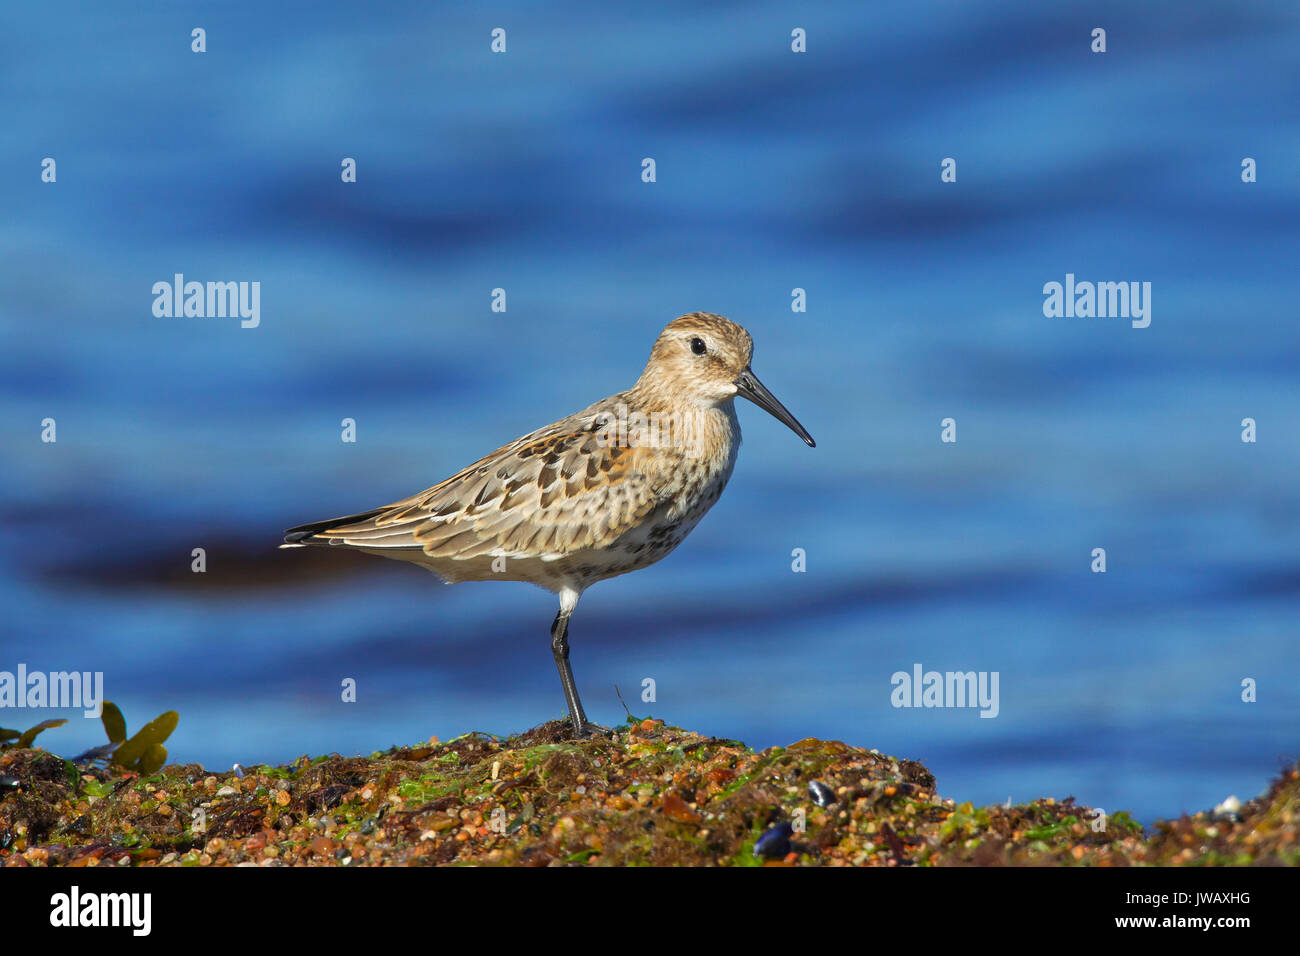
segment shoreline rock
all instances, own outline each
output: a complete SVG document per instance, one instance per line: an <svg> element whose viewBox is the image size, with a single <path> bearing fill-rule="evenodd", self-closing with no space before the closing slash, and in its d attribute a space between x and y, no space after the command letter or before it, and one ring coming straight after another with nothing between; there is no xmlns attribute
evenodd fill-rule
<svg viewBox="0 0 1300 956"><path fill-rule="evenodd" d="M605 737L575 742L564 739L565 726L556 720L509 739L477 734L359 757L301 757L291 765L212 773L195 764L169 765L147 778L104 767L84 770L46 751L25 749L0 753L0 845L0 865L135 866L576 865L1296 865L1300 860L1300 765L1286 769L1266 794L1239 806L1159 822L1147 833L1123 812L1101 819L1071 799L979 808L937 795L935 778L922 764L833 741L810 739L756 753L738 741L703 736L652 720L631 720Z"/></svg>

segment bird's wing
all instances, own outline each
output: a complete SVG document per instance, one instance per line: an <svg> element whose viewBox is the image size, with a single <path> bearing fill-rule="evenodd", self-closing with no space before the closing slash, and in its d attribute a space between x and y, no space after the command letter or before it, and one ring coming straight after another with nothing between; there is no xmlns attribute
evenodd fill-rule
<svg viewBox="0 0 1300 956"><path fill-rule="evenodd" d="M579 414L516 440L423 492L375 511L292 529L284 539L291 544L330 544L372 549L418 549L433 557L465 559L484 555L552 559L606 544L637 524L663 501L675 466L671 456L651 447L622 447L602 439L591 414Z"/></svg>

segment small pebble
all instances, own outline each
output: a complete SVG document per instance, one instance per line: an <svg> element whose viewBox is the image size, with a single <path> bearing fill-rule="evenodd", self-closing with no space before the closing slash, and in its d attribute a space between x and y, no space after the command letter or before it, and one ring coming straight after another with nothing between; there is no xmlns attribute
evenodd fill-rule
<svg viewBox="0 0 1300 956"><path fill-rule="evenodd" d="M809 793L812 799L819 807L828 808L836 802L836 797L832 790L825 784L816 780L811 780L808 785Z"/></svg>
<svg viewBox="0 0 1300 956"><path fill-rule="evenodd" d="M1214 808L1213 813L1216 816L1234 822L1241 820L1240 813L1242 805L1241 801L1234 795L1232 794Z"/></svg>
<svg viewBox="0 0 1300 956"><path fill-rule="evenodd" d="M755 856L763 858L782 858L791 852L790 839L794 832L793 827L789 822L783 822L772 827L763 833L755 843L753 850Z"/></svg>

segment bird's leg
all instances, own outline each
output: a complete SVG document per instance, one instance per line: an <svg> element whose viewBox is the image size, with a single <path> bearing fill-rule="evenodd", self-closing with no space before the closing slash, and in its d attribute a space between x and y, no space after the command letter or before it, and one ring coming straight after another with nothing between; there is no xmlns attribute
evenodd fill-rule
<svg viewBox="0 0 1300 956"><path fill-rule="evenodd" d="M569 647L567 639L567 628L571 611L561 610L557 615L551 629L552 651L561 680L574 735L578 737L586 736L588 724L579 697L569 661Z"/></svg>

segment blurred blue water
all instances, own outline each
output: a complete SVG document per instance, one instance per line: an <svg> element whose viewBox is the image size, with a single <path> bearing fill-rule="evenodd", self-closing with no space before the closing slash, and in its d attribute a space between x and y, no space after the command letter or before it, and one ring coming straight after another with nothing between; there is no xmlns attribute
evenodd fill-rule
<svg viewBox="0 0 1300 956"><path fill-rule="evenodd" d="M393 3L374 10L336 3L122 11L60 2L10 10L0 46L0 101L7 124L0 189L0 356L2 668L98 669L131 722L179 709L171 756L218 766L331 750L355 752L476 728L507 733L560 714L562 702L546 642L554 599L524 585L441 587L425 572L373 558L359 573L304 582L274 549L283 527L384 504L431 484L499 444L633 382L661 325L684 311L718 310L752 330L757 372L819 439L815 452L752 406L740 409L747 442L729 491L686 543L659 566L588 591L570 632L587 711L606 724L622 717L615 684L636 711L762 747L816 734L924 760L946 794L982 802L1067 795L1147 820L1258 792L1300 743L1296 615L1300 604L1297 253L1300 10L1286 2L1237 5L853 3L800 6L662 4L625 11L505 3L486 13ZM891 673L924 667L1001 672L1001 714L891 708ZM151 286L178 271L193 279L260 281L262 323L153 317ZM1065 277L1152 282L1152 323L1043 317L1041 286ZM212 578L267 549L259 587L202 587L184 577L192 547L207 547ZM48 742L65 753L100 741L98 725L76 719ZM791 27L808 29L808 54L789 52ZM508 53L488 52L493 26L508 29ZM939 161L958 158L958 183L940 183ZM341 157L358 159L358 182L339 182ZM359 702L339 702L341 678L357 678ZM191 27L207 29L208 53L189 52ZM1109 52L1089 52L1089 31L1107 28ZM957 419L959 442L940 444L939 421ZM58 183L38 181L44 156L58 159ZM1239 702L1244 677L1259 679L1259 702ZM1258 159L1259 182L1240 182L1242 157ZM339 441L341 418L358 420L359 442ZM789 311L792 288L808 289L808 313ZM1245 416L1260 423L1257 445L1238 438ZM1096 546L1108 549L1108 573L1088 572ZM640 182L642 157L657 159L658 183ZM38 441L44 417L57 419L57 444ZM638 700L642 677L657 680L657 703ZM508 312L489 311L494 287L508 290ZM807 549L807 573L790 572L794 547Z"/></svg>

